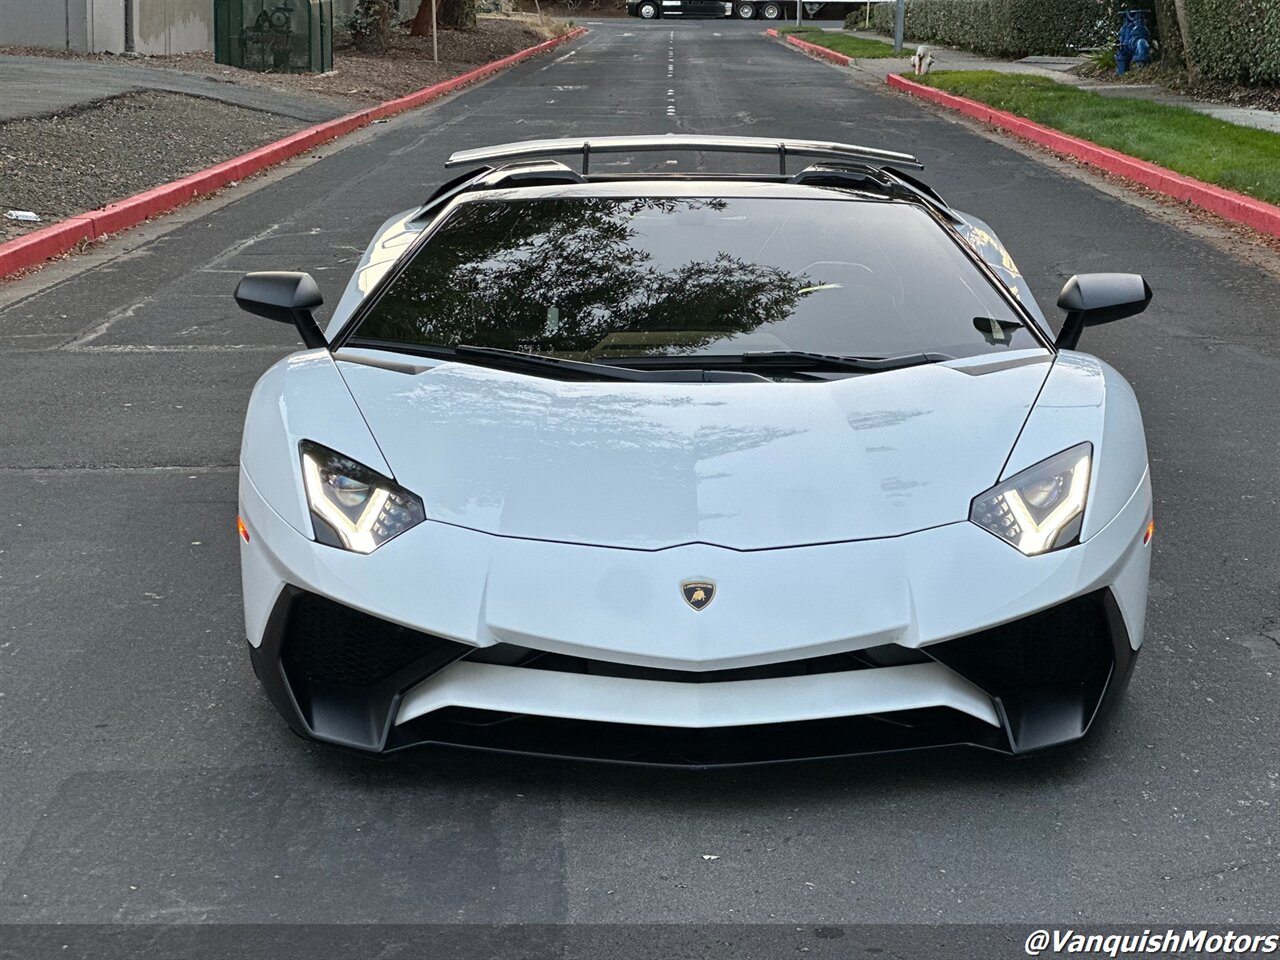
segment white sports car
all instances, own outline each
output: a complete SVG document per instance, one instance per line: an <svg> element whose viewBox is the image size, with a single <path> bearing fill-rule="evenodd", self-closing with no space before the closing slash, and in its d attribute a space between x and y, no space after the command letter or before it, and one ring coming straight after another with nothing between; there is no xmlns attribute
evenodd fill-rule
<svg viewBox="0 0 1280 960"><path fill-rule="evenodd" d="M1084 327L1141 312L1152 296L1141 276L1114 273L1073 276L1058 300L1067 317L1056 337L993 231L902 170L920 166L908 155L826 142L670 136L525 142L455 154L448 164L475 167L378 231L323 332L312 315L322 298L306 273L250 273L235 292L243 309L296 325L306 346L269 369L254 388L243 435L239 495L245 622L255 670L277 708L299 734L372 753L431 743L622 761L696 766L807 758L955 744L1020 754L1077 740L1124 687L1143 634L1153 520L1144 428L1132 389L1112 367L1074 348ZM615 152L650 158L687 151L774 155L779 174L592 172L590 159ZM819 161L788 174L790 157ZM580 156L582 172L551 158Z"/></svg>

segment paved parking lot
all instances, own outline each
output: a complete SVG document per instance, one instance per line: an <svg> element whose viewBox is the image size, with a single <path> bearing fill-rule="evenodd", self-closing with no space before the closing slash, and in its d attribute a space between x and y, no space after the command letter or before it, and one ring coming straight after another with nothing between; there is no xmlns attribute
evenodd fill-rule
<svg viewBox="0 0 1280 960"><path fill-rule="evenodd" d="M597 25L583 41L324 151L321 159L0 289L0 609L0 920L53 922L284 921L492 922L1134 922L1149 924L1275 920L1280 853L1275 837L1280 791L1280 539L1275 535L1280 485L1280 257L1215 235L1178 213L1138 205L933 112L764 40L758 23L619 21ZM292 330L236 312L229 293L245 270L309 269L333 304L368 237L388 214L416 204L445 176L441 162L451 150L538 136L651 132L781 135L851 141L918 153L942 195L996 227L1047 308L1072 272L1138 270L1157 293L1147 315L1086 333L1085 347L1113 363L1133 383L1146 412L1158 524L1147 639L1126 703L1080 748L1019 762L963 751L705 774L628 769L426 750L378 763L295 739L261 694L244 650L235 534L237 449L246 397L258 373L293 347Z"/></svg>

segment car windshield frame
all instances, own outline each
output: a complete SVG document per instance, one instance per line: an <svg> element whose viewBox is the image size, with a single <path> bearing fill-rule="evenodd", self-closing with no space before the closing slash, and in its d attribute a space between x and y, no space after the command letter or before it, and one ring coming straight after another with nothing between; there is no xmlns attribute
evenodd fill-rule
<svg viewBox="0 0 1280 960"><path fill-rule="evenodd" d="M491 193L461 193L435 211L428 224L353 310L329 344L331 353L348 347L422 356L421 347L431 346L426 341L392 340L359 337L360 327L424 249L463 207L476 203L507 202L535 202L564 199L615 199L619 200L654 199L685 200L744 199L748 197L731 189L740 184L716 184L730 189L724 192L704 188L689 192L651 189L672 186L660 182L631 180L626 192L533 188L495 191ZM868 203L911 207L924 213L961 253L1010 310L1019 325L1029 333L1037 347L1056 357L1057 348L1051 336L1041 327L1030 310L1001 278L994 268L942 215L925 203L903 198L872 198L840 188L823 187L806 190L803 200L842 203ZM751 199L769 200L780 203L795 202L797 197L763 193L750 195ZM527 351L533 357L555 357L559 354ZM670 357L686 359L692 355L672 353ZM696 183L699 188L710 186L709 180ZM460 355L458 362L474 362Z"/></svg>

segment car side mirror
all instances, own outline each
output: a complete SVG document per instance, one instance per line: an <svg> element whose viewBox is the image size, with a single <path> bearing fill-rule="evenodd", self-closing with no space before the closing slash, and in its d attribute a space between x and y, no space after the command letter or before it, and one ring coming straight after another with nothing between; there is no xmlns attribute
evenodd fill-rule
<svg viewBox="0 0 1280 960"><path fill-rule="evenodd" d="M323 303L322 295L314 279L307 273L272 271L247 273L237 285L234 295L238 307L250 313L280 322L294 324L307 348L328 348L328 344L311 311Z"/></svg>
<svg viewBox="0 0 1280 960"><path fill-rule="evenodd" d="M1057 305L1068 313L1055 345L1061 349L1075 349L1084 327L1107 323L1144 312L1152 298L1152 292L1142 276L1136 274L1115 273L1079 274L1070 278L1060 293Z"/></svg>

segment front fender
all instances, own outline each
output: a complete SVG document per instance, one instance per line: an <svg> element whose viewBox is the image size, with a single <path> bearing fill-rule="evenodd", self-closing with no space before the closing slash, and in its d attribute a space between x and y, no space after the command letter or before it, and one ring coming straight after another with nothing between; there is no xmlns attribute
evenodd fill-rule
<svg viewBox="0 0 1280 960"><path fill-rule="evenodd" d="M1086 441L1094 444L1092 475L1081 540L1088 540L1120 513L1147 476L1148 461L1143 423L1136 396L1127 381L1112 367L1091 355L1061 350L1000 477L1001 481L1073 445Z"/></svg>
<svg viewBox="0 0 1280 960"><path fill-rule="evenodd" d="M240 453L240 465L269 506L298 531L309 538L314 534L301 478L298 444L301 439L310 439L340 452L391 478L392 474L328 351L321 349L290 354L266 371L254 387L247 411Z"/></svg>

